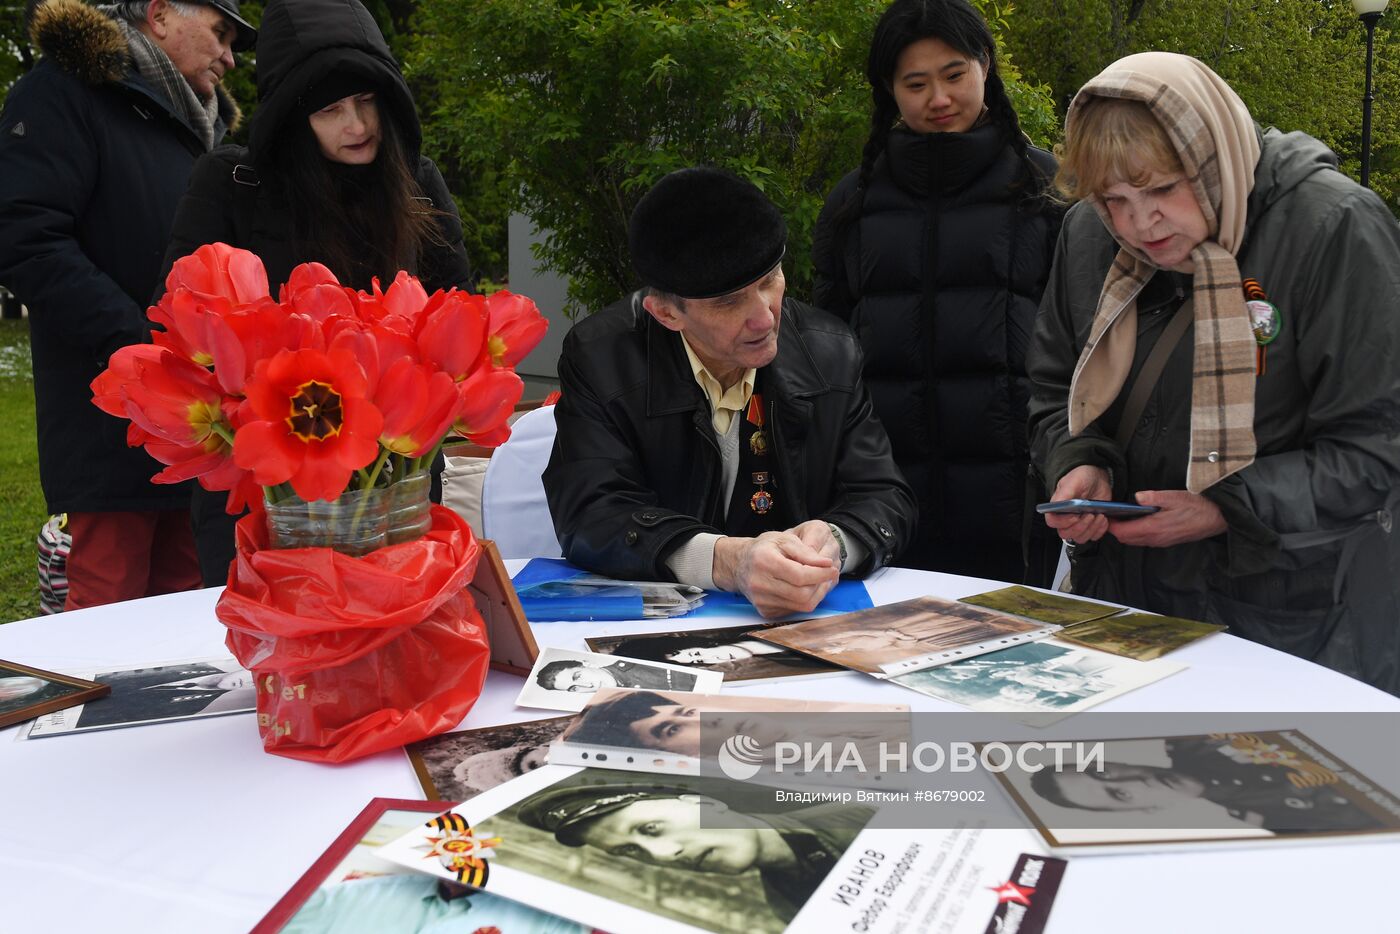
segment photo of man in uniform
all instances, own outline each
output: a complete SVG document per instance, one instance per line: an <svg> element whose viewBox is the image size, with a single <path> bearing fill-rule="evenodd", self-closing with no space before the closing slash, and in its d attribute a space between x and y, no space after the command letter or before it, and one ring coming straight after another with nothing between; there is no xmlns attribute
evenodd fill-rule
<svg viewBox="0 0 1400 934"><path fill-rule="evenodd" d="M1337 778L1315 777L1311 783L1290 781L1290 763L1300 759L1253 757L1229 735L1169 738L1161 741L1170 766L1112 761L1114 743L1109 743L1103 769L1045 768L1030 775L1029 788L1044 802L1102 817L1083 826L1134 828L1260 828L1277 834L1380 829L1383 823L1351 799ZM1201 802L1213 803L1217 808L1202 808Z"/></svg>
<svg viewBox="0 0 1400 934"><path fill-rule="evenodd" d="M762 900L744 905L751 930L777 930L795 916L875 813L870 807L826 803L773 814L744 810L726 800L725 782L663 784L653 777L606 771L607 783L577 785L570 779L523 800L514 815L523 824L551 835L554 845L591 851L646 866L690 889L696 884L685 877L755 877Z"/></svg>

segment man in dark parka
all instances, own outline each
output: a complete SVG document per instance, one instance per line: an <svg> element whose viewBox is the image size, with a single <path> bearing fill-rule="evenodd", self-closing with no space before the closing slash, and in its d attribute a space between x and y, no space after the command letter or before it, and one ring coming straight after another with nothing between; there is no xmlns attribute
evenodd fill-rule
<svg viewBox="0 0 1400 934"><path fill-rule="evenodd" d="M195 587L199 583L188 519L188 489L151 484L161 466L141 450L127 447L127 423L100 412L92 403L90 385L117 348L150 339L145 307L154 289L172 218L195 159L219 142L237 112L218 84L225 70L234 67L233 51L250 47L256 33L238 17L238 0L178 4L157 0L98 10L75 0L48 0L32 14L31 34L44 59L11 90L0 118L0 279L29 309L41 480L50 512L67 512L74 544L68 561L69 609Z"/></svg>

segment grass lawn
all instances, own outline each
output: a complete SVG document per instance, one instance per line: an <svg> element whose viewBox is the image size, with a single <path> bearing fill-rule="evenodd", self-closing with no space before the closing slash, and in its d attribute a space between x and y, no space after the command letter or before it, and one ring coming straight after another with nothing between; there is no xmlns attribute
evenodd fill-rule
<svg viewBox="0 0 1400 934"><path fill-rule="evenodd" d="M39 484L34 406L27 320L0 320L0 427L0 522L0 623L36 616L39 612L36 537L48 514Z"/></svg>

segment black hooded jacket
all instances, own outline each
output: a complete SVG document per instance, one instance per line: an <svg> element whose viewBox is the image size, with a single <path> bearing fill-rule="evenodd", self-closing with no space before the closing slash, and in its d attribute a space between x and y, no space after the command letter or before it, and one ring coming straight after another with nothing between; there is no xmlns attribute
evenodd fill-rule
<svg viewBox="0 0 1400 934"><path fill-rule="evenodd" d="M370 78L385 118L394 120L421 189L439 215L440 233L446 246L427 244L416 272L427 289L471 287L474 281L455 204L436 166L420 154L421 130L412 95L376 23L358 0L273 0L266 8L260 24L256 63L259 104L251 125L249 146L224 146L210 153L196 165L185 197L180 204L161 274L161 284L175 261L207 243L223 242L255 252L262 259L274 291L296 265L317 258L297 252L291 216L270 156L294 119L303 119L302 98L332 71L352 71Z"/></svg>
<svg viewBox="0 0 1400 934"><path fill-rule="evenodd" d="M262 259L274 295L296 265L318 258L297 249L293 221L271 154L295 119L305 120L302 98L331 72L351 71L371 78L383 119L394 119L420 188L437 212L442 245L427 243L415 272L428 292L449 288L470 289L474 282L456 206L433 161L420 155L421 131L412 96L373 18L357 0L273 0L266 8L260 24L256 67L260 103L252 121L249 147L225 145L199 160L178 210L160 278L161 286L175 261L207 243L222 242L254 252ZM196 489L191 506L202 573L206 587L224 584L234 554L233 517L224 513L225 494ZM435 471L433 500L441 498Z"/></svg>
<svg viewBox="0 0 1400 934"><path fill-rule="evenodd" d="M0 117L0 281L28 306L36 406L40 477L49 509L54 512L136 511L184 508L189 496L186 486L153 485L149 480L163 466L126 442L127 424L92 405L90 385L116 349L148 339L147 303L156 284L176 207L204 144L165 96L142 79L131 64L128 42L115 21L78 0L51 0L34 11L31 34L44 59L12 88ZM220 91L216 139L237 119L234 104Z"/></svg>

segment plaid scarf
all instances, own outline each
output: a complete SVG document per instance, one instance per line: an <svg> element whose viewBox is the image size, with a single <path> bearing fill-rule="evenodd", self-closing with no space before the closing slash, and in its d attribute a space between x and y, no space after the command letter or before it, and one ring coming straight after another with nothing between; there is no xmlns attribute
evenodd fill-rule
<svg viewBox="0 0 1400 934"><path fill-rule="evenodd" d="M1254 434L1255 344L1235 255L1243 239L1248 199L1261 150L1256 129L1245 105L1224 81L1196 59L1170 53L1144 53L1120 59L1082 88L1071 105L1065 125L1068 136L1086 99L1096 96L1121 98L1145 102L1172 141L1211 232L1193 251L1194 352L1187 490L1198 493L1253 462L1256 449ZM1122 389L1133 363L1137 330L1136 296L1157 270L1147 257L1119 241L1120 249L1106 277L1090 334L1072 376L1068 412L1070 435L1077 436L1107 409ZM1098 197L1089 198L1107 228L1118 239L1108 212Z"/></svg>
<svg viewBox="0 0 1400 934"><path fill-rule="evenodd" d="M195 133L207 151L213 148L216 142L216 125L219 117L217 92L206 102L201 101L164 51L144 34L120 17L112 16L116 6L98 6L98 10L107 14L122 31L128 43L132 61L139 75L170 102L175 111Z"/></svg>

